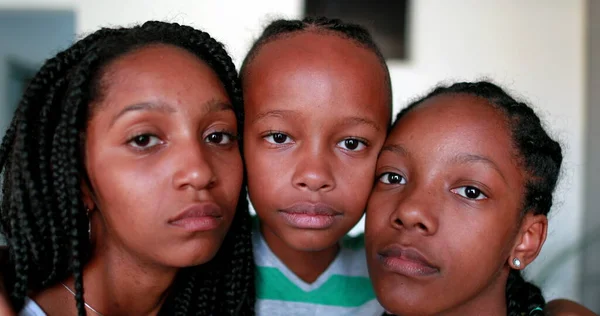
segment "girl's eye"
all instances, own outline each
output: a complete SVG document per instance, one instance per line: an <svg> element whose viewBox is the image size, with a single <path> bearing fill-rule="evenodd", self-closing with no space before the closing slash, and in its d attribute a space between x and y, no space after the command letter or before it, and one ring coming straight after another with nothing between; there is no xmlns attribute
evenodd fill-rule
<svg viewBox="0 0 600 316"><path fill-rule="evenodd" d="M406 180L402 175L395 173L389 172L388 172L381 174L379 177L379 181L385 184L406 184Z"/></svg>
<svg viewBox="0 0 600 316"><path fill-rule="evenodd" d="M479 200L486 199L487 197L481 190L475 187L471 186L465 186L450 190L454 193L469 199L475 200Z"/></svg>
<svg viewBox="0 0 600 316"><path fill-rule="evenodd" d="M277 132L267 134L264 138L267 142L275 144L281 144L290 143L291 141L290 137L287 135L283 133Z"/></svg>
<svg viewBox="0 0 600 316"><path fill-rule="evenodd" d="M228 133L224 132L217 132L209 134L205 139L205 142L210 143L212 143L220 145L226 145L232 143L234 139L234 136Z"/></svg>
<svg viewBox="0 0 600 316"><path fill-rule="evenodd" d="M360 151L366 148L366 144L362 141L358 139L354 138L347 138L338 143L337 145L345 149L352 151Z"/></svg>
<svg viewBox="0 0 600 316"><path fill-rule="evenodd" d="M137 149L148 149L161 144L164 142L157 137L157 136L149 134L142 134L132 138L128 143L132 146Z"/></svg>

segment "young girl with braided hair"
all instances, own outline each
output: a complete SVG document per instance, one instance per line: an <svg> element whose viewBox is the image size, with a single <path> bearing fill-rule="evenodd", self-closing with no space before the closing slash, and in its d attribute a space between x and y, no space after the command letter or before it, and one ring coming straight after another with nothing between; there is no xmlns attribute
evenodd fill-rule
<svg viewBox="0 0 600 316"><path fill-rule="evenodd" d="M563 158L561 146L548 135L538 117L529 106L514 99L498 86L488 82L473 82L441 87L410 105L399 113L378 159L376 176L377 182L368 203L365 238L370 273L378 299L387 310L396 315L544 315L546 303L539 288L523 279L521 271L536 258L545 240L550 209Z"/></svg>
<svg viewBox="0 0 600 316"><path fill-rule="evenodd" d="M254 306L253 267L249 216L245 199L243 168L237 138L243 122L242 96L235 67L221 44L202 31L172 23L148 22L131 28L102 29L77 42L45 63L29 84L0 148L0 169L3 173L1 216L2 231L8 239L10 272L5 275L7 289L14 308L24 315L252 315Z"/></svg>

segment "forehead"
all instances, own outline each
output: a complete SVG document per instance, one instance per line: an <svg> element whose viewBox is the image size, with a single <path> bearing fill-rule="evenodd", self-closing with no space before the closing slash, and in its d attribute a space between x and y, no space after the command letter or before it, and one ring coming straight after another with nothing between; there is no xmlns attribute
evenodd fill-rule
<svg viewBox="0 0 600 316"><path fill-rule="evenodd" d="M144 47L124 55L109 63L101 74L100 86L101 90L101 98L97 101L101 103L107 99L123 99L121 103L132 103L146 101L157 101L161 98L168 98L172 100L185 101L201 100L210 97L228 100L226 92L216 73L203 61L196 56L184 49L168 45L158 44Z"/></svg>
<svg viewBox="0 0 600 316"><path fill-rule="evenodd" d="M248 66L246 74L251 77L253 73L260 72L261 76L266 75L291 74L303 69L326 70L337 73L340 78L355 78L359 75L374 75L385 76L377 55L353 40L331 32L318 31L302 31L271 40L258 49L253 59Z"/></svg>
<svg viewBox="0 0 600 316"><path fill-rule="evenodd" d="M185 49L170 45L162 44L152 44L127 53L110 62L106 65L102 74L105 79L119 79L119 77L140 76L136 79L142 80L146 77L158 74L182 81L193 79L200 77L206 78L211 77L217 78L215 72L201 59ZM178 72L187 67L188 71L182 72Z"/></svg>
<svg viewBox="0 0 600 316"><path fill-rule="evenodd" d="M469 153L491 157L495 160L501 160L513 163L514 157L514 148L508 123L503 113L492 105L486 100L478 97L462 94L452 94L433 97L425 101L409 112L397 123L387 140L387 144L400 144L411 152L419 153L424 157L428 157L461 153Z"/></svg>
<svg viewBox="0 0 600 316"><path fill-rule="evenodd" d="M389 105L385 72L377 56L371 51L357 44L352 40L326 32L300 32L300 33L278 38L260 47L254 58L246 68L243 79L243 87L247 108L251 113L256 104L265 105L264 99L268 98L270 102L279 99L288 102L295 100L317 103L321 100L307 100L311 96L346 104L354 104L365 101L370 111L380 108L385 112L389 112Z"/></svg>

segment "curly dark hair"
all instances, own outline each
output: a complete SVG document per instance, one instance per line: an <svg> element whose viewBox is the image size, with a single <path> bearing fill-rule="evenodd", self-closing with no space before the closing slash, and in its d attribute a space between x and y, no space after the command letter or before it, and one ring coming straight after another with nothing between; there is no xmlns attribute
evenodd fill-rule
<svg viewBox="0 0 600 316"><path fill-rule="evenodd" d="M88 259L90 244L87 231L88 222L82 198L81 182L88 181L83 164L83 149L90 103L100 96L102 71L108 63L127 53L148 45L161 44L176 46L191 52L210 66L222 82L230 98L237 116L239 130L243 131L243 104L239 79L233 63L222 44L203 31L179 24L152 21L130 28L104 28L84 38L45 62L26 89L0 147L0 172L3 172L2 203L0 209L0 222L2 230L8 241L10 265L5 282L14 308L20 310L28 293L53 285L72 274L74 278L78 315L86 315L83 297L82 269ZM177 315L253 315L255 298L251 229L244 179L244 184L238 200L238 207L229 232L215 258L206 264L180 270L160 314Z"/></svg>
<svg viewBox="0 0 600 316"><path fill-rule="evenodd" d="M517 101L500 87L490 82L481 81L479 82L462 82L447 86L438 87L424 97L412 103L401 111L397 116L392 126L399 124L401 118L427 100L436 96L454 94L464 94L478 97L487 100L489 104L500 111L506 118L513 142L514 148L518 155L519 160L527 175L522 208L522 215L528 213L548 215L553 202L553 195L559 176L563 157L560 144L551 138L545 130L540 120L531 107L524 103ZM525 281L519 270L510 269L506 291L507 310L509 316L532 315L530 316L544 315L545 300L539 288L533 284Z"/></svg>
<svg viewBox="0 0 600 316"><path fill-rule="evenodd" d="M368 30L361 25L345 22L339 19L323 17L307 17L301 20L286 20L282 19L273 21L265 28L260 36L255 41L243 61L240 71L240 75L243 80L247 67L257 55L261 47L270 42L286 36L291 36L300 32L307 31L320 32L335 35L352 41L358 45L367 49L374 53L377 57L385 73L385 77L386 87L388 91L388 104L391 114L392 108L392 93L391 80L388 67L384 57Z"/></svg>

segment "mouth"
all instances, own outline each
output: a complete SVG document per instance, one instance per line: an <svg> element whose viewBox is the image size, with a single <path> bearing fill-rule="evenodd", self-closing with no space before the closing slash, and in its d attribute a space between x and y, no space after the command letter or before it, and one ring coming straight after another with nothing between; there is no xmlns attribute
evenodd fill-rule
<svg viewBox="0 0 600 316"><path fill-rule="evenodd" d="M305 229L310 229L319 230L326 229L332 226L343 214L327 204L323 203L300 202L279 211L279 213L289 225L296 228Z"/></svg>
<svg viewBox="0 0 600 316"><path fill-rule="evenodd" d="M377 256L379 260L386 269L392 272L410 277L417 278L429 277L440 273L440 269L434 265L424 256L417 250L410 248L406 248L399 245L393 245L382 249L384 250L378 252Z"/></svg>
<svg viewBox="0 0 600 316"><path fill-rule="evenodd" d="M215 202L204 202L202 203L197 203L185 208L184 210L175 217L168 220L168 224L181 228L187 231L193 232L214 230L221 225L223 217L221 208Z"/></svg>

